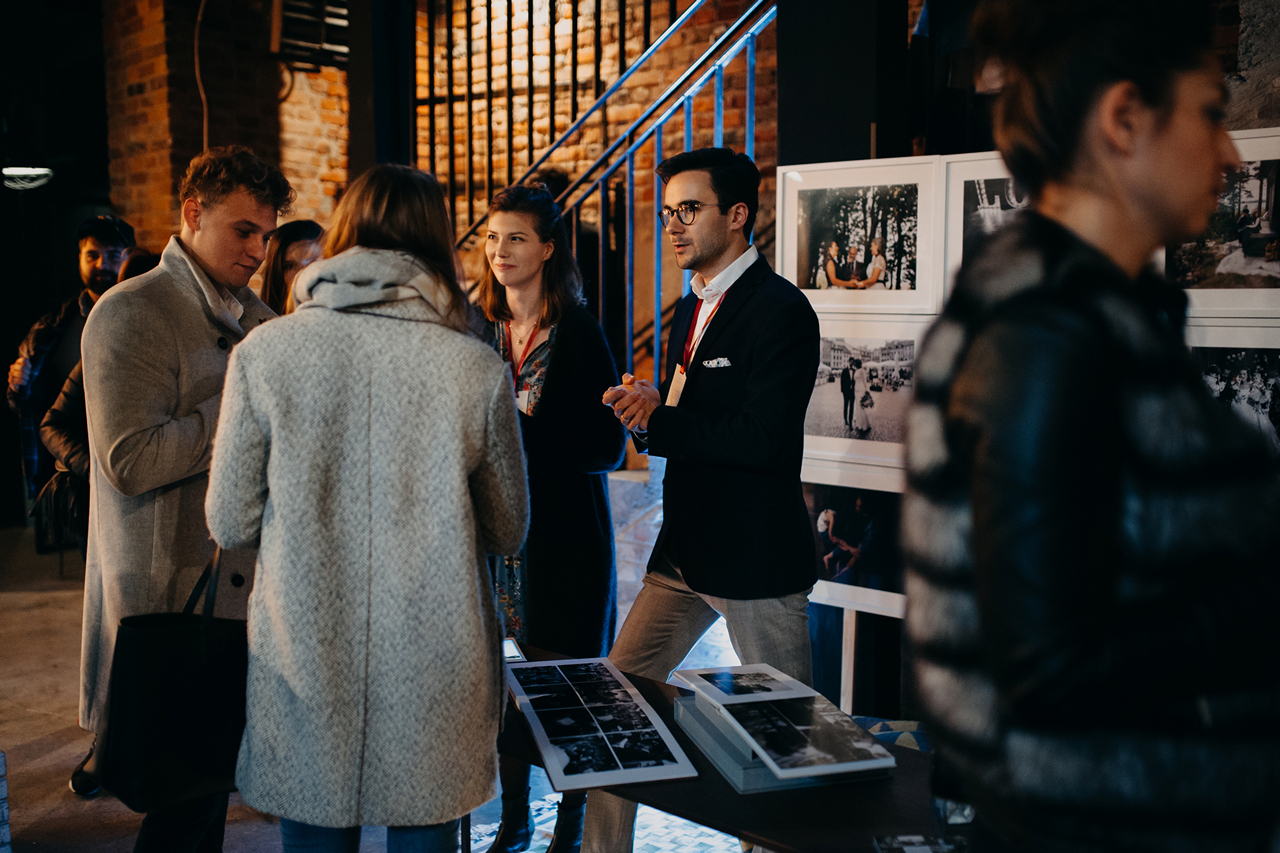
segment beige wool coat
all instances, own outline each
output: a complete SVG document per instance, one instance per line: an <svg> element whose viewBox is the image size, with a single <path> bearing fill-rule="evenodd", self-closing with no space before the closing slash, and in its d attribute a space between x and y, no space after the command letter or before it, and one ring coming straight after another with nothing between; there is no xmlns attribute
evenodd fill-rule
<svg viewBox="0 0 1280 853"><path fill-rule="evenodd" d="M260 542L255 590L250 598L247 722L236 771L243 801L262 811L319 826L428 825L458 818L493 797L496 772L495 742L504 695L500 625L485 555L518 551L528 525L525 466L510 375L504 362L479 340L441 325L430 300L438 296L433 279L405 254L355 248L306 269L294 286L299 310L252 333L231 359L213 460L206 512L213 535L224 547ZM395 300L361 304L362 291L380 288Z"/></svg>
<svg viewBox="0 0 1280 853"><path fill-rule="evenodd" d="M231 351L249 330L276 315L245 286L232 294L244 309L238 320L207 276L188 256L176 236L167 244L157 269L113 287L103 295L85 323L81 347L91 463L91 497L82 636L80 726L100 733L105 722L108 682L118 622L127 615L181 610L215 547L205 523L203 505L223 383ZM228 554L224 559L217 615L243 618L246 597L251 586L252 554ZM238 587L229 585L237 571L249 581Z"/></svg>

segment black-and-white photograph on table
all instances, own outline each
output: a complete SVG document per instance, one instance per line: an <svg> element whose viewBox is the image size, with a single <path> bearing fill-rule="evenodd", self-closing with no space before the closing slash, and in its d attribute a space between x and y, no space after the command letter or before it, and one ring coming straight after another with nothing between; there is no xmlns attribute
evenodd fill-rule
<svg viewBox="0 0 1280 853"><path fill-rule="evenodd" d="M508 685L540 751L553 789L561 791L697 776L696 770L653 708L606 658L552 662L518 662L508 664Z"/></svg>
<svg viewBox="0 0 1280 853"><path fill-rule="evenodd" d="M1191 324L1187 327L1187 342L1208 388L1218 402L1267 437L1275 448L1280 452L1280 326L1227 327Z"/></svg>
<svg viewBox="0 0 1280 853"><path fill-rule="evenodd" d="M1186 289L1190 316L1221 317L1280 317L1280 214L1277 210L1277 183L1280 179L1280 128L1232 132L1241 159L1241 168L1228 174L1216 208L1205 231L1195 239L1165 248L1165 274L1170 281Z"/></svg>
<svg viewBox="0 0 1280 853"><path fill-rule="evenodd" d="M779 196L778 251L783 275L797 284L820 312L933 313L938 310L940 296L935 269L941 245L935 200L938 158L920 157L805 165L779 168Z"/></svg>
<svg viewBox="0 0 1280 853"><path fill-rule="evenodd" d="M892 767L896 763L882 744L821 695L807 697L728 705L724 709L758 747L760 756L780 778L836 773Z"/></svg>
<svg viewBox="0 0 1280 853"><path fill-rule="evenodd" d="M824 461L901 466L907 414L915 384L914 361L919 342L928 327L928 322L895 322L876 320L833 319L820 315L821 341L820 360L805 420L805 458Z"/></svg>
<svg viewBox="0 0 1280 853"><path fill-rule="evenodd" d="M813 695L813 689L788 675L767 664L752 664L735 666L685 670L677 670L674 674L679 680L705 698L722 705L755 700L761 697L772 698L800 697Z"/></svg>

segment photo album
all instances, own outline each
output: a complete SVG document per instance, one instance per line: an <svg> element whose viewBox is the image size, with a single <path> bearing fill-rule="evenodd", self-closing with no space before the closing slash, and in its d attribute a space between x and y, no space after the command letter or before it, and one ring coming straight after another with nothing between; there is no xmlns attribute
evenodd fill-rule
<svg viewBox="0 0 1280 853"><path fill-rule="evenodd" d="M735 742L740 749L758 756L776 777L783 780L885 770L897 764L884 745L815 690L763 663L743 666L677 671L674 675L696 692L695 703L680 705L679 721L698 714L704 719L693 722L706 723ZM698 733L685 726L686 732L702 745Z"/></svg>

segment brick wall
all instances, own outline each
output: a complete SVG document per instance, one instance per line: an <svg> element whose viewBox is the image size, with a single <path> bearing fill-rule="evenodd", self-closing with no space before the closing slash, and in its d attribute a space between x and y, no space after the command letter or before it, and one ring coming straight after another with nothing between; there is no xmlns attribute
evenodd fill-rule
<svg viewBox="0 0 1280 853"><path fill-rule="evenodd" d="M136 229L139 244L158 252L179 228L178 186L189 162L203 147L203 111L195 73L195 20L198 4L181 0L105 0L104 18L111 195L114 206ZM209 145L245 144L266 160L281 166L299 194L292 218L312 218L327 224L346 176L347 102L344 74L335 69L292 73L268 53L270 3L265 0L231 0L207 5L200 29L201 76L209 106Z"/></svg>
<svg viewBox="0 0 1280 853"><path fill-rule="evenodd" d="M436 104L436 157L432 162L427 107L419 113L419 164L447 181L451 166L458 189L454 205L462 228L484 210L486 199L508 182L507 122L512 123L513 176L518 177L570 124L570 107L576 89L580 115L594 102L594 0L559 3L554 45L556 84L556 128L552 134L548 90L553 46L545 2L535 3L534 60L533 159L529 151L527 0L513 0L512 69L506 67L506 7L494 4L491 84L485 79L486 25L484 5L469 9L469 0L445 0L437 6L435 37L436 56L434 81L428 75L427 14L420 12L418 40L419 98L447 92L446 25L454 30L455 159L449 163L446 105ZM605 122L593 117L578 135L552 157L551 164L575 175L585 170L750 4L744 0L720 0L709 4L608 102ZM761 193L770 210L764 221L772 222L773 173L776 153L776 53L772 27L758 42L756 159L767 179ZM741 150L744 138L745 58L739 57L726 73L725 144ZM605 0L602 10L602 86L607 87L619 76L617 0ZM712 144L714 113L710 87L695 102L694 147ZM630 3L625 36L628 65L644 51L640 4ZM474 212L466 189L466 96L469 80L472 97ZM667 126L663 149L669 154L683 149L683 126L678 118ZM579 18L577 87L571 87L572 28L568 15L576 8ZM669 26L666 4L654 2L651 35L654 39ZM654 166L651 143L638 151L637 168L647 172ZM652 202L652 180L638 182L637 193L643 203ZM470 27L473 46L471 76L467 76L466 31ZM507 116L507 80L515 86L511 114ZM493 124L492 149L486 150L489 113ZM494 166L494 184L486 187L489 162ZM494 93L491 111L485 104L490 85Z"/></svg>
<svg viewBox="0 0 1280 853"><path fill-rule="evenodd" d="M293 71L291 84L286 69L285 82L287 96L280 106L280 166L299 194L290 219L313 219L327 226L338 197L347 180L348 103L345 72L334 68L325 68L316 72Z"/></svg>
<svg viewBox="0 0 1280 853"><path fill-rule="evenodd" d="M108 114L109 169L112 201L118 213L135 227L139 244L158 252L174 230L169 190L172 179L168 101L169 60L165 50L164 0L108 0L104 4L104 36Z"/></svg>

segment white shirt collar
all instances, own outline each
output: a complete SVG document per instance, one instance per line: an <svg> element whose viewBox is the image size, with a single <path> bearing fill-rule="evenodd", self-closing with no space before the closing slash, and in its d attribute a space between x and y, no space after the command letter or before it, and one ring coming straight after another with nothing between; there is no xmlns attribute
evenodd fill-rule
<svg viewBox="0 0 1280 853"><path fill-rule="evenodd" d="M717 301L759 257L759 253L754 245L749 245L747 250L717 275L709 282L705 281L701 275L696 273L692 276L691 285L693 292L709 306Z"/></svg>

